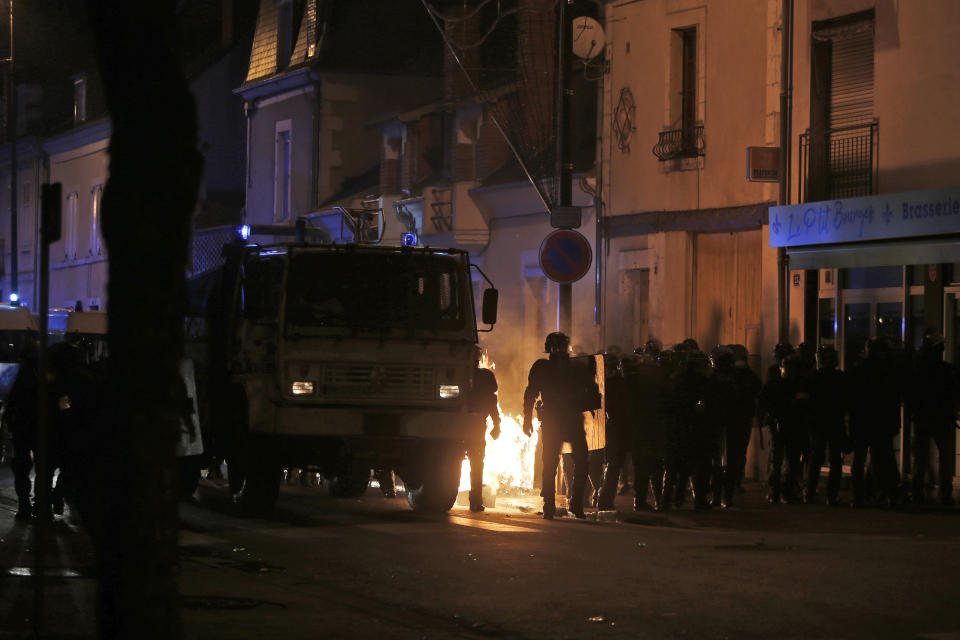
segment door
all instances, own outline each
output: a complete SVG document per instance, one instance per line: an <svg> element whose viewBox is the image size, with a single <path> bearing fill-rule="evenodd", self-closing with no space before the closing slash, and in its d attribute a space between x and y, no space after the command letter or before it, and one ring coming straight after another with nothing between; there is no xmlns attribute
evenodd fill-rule
<svg viewBox="0 0 960 640"><path fill-rule="evenodd" d="M899 344L904 337L903 289L893 287L872 289L845 289L842 293L842 334L841 345L842 367L848 371L862 354L868 339L883 336L890 338L894 344Z"/></svg>

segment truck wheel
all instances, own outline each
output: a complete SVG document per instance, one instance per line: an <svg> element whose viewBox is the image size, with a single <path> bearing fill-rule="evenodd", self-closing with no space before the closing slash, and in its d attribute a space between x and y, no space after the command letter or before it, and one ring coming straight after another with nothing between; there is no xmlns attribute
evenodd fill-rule
<svg viewBox="0 0 960 640"><path fill-rule="evenodd" d="M424 451L420 460L419 472L402 477L407 490L408 503L415 511L427 513L442 513L450 510L456 501L459 485L461 462L463 458L462 448L455 445L439 444L428 448Z"/></svg>
<svg viewBox="0 0 960 640"><path fill-rule="evenodd" d="M248 452L245 478L242 487L234 498L246 512L258 515L269 515L273 510L278 498L280 485L282 477L282 471L276 451L276 444L269 438L258 438L252 439Z"/></svg>
<svg viewBox="0 0 960 640"><path fill-rule="evenodd" d="M356 498L364 495L369 485L371 467L362 460L352 460L345 465L343 472L329 479L329 494L334 497L343 498Z"/></svg>

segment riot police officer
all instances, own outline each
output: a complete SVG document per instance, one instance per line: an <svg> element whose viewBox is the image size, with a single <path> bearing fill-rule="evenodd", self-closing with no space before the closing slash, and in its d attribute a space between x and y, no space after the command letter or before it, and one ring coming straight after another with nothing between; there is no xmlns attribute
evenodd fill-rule
<svg viewBox="0 0 960 640"><path fill-rule="evenodd" d="M32 515L31 492L33 484L30 478L30 473L33 466L33 457L37 444L37 415L39 364L38 352L32 348L21 361L17 375L7 399L3 418L11 435L12 449L11 467L14 477L14 486L18 501L18 510L15 517L18 521L29 521Z"/></svg>
<svg viewBox="0 0 960 640"><path fill-rule="evenodd" d="M893 451L893 438L900 430L900 406L903 395L900 372L896 369L891 346L886 338L881 336L869 339L866 346L866 357L850 372L851 399L850 416L854 450L852 481L854 492L854 506L864 506L866 499L866 487L865 478L867 453L870 453L871 467L878 481L886 506L895 506L898 502L899 473Z"/></svg>
<svg viewBox="0 0 960 640"><path fill-rule="evenodd" d="M634 480L635 490L634 509L639 511L651 508L658 510L662 507L663 461L666 443L666 428L665 417L669 386L668 371L659 364L659 344L648 342L637 357L626 359L620 364L627 386L633 420L633 440ZM652 489L652 506L647 501L648 493Z"/></svg>
<svg viewBox="0 0 960 640"><path fill-rule="evenodd" d="M523 431L532 436L532 412L536 398L541 397L541 436L543 455L542 479L543 515L544 519L552 519L555 514L555 479L559 456L563 442L570 442L573 451L574 473L570 510L577 518L584 518L583 498L587 477L588 454L582 412L600 408L600 393L591 370L574 367L569 356L570 338L559 331L548 335L545 340L545 351L550 357L538 359L531 367L523 401Z"/></svg>
<svg viewBox="0 0 960 640"><path fill-rule="evenodd" d="M838 353L831 345L821 345L817 351L817 369L813 379L813 419L810 431L810 441L806 488L804 499L805 503L815 503L817 496L817 490L821 468L825 458L825 451L829 449L829 463L830 469L827 488L827 503L833 506L839 505L838 493L842 474L842 454L847 447L846 418L849 393L846 373L838 369Z"/></svg>
<svg viewBox="0 0 960 640"><path fill-rule="evenodd" d="M952 481L954 462L954 433L956 426L956 380L951 366L943 360L944 346L943 338L935 331L928 331L923 337L918 354L916 370L910 390L910 412L913 421L914 437L912 444L914 460L912 496L915 502L922 504L927 500L925 481L930 465L930 441L935 442L938 452L938 482L940 503L948 507L954 503L952 496Z"/></svg>
<svg viewBox="0 0 960 640"><path fill-rule="evenodd" d="M714 411L721 440L721 458L718 465L714 470L714 504L727 508L732 506L734 492L742 480L746 461L746 453L751 433L753 418L756 412L756 404L761 385L759 378L747 365L748 352L743 345L718 346L710 355L715 371L716 402Z"/></svg>
<svg viewBox="0 0 960 640"><path fill-rule="evenodd" d="M691 475L694 479L694 502L697 509L706 509L710 507L708 496L713 462L719 442L714 418L711 408L715 406L716 398L711 378L713 372L706 354L700 351L689 350L685 354L685 363L674 380L671 407L676 417L673 434L675 451L672 456L673 470L668 470L669 482L673 487L673 504L679 507L683 501L682 494Z"/></svg>
<svg viewBox="0 0 960 640"><path fill-rule="evenodd" d="M794 348L788 343L778 343L773 350L774 362L768 369L767 376L759 397L759 409L761 424L768 428L770 436L770 450L768 464L768 502L776 503L780 501L782 489L782 469L784 461L784 435L783 424L789 406L787 402L788 395L782 373L782 367L787 358L794 354Z"/></svg>
<svg viewBox="0 0 960 640"><path fill-rule="evenodd" d="M474 369L472 384L469 399L469 411L482 415L482 421L477 430L476 437L468 443L467 455L470 461L471 471L470 475L471 485L469 497L471 511L476 512L484 511L482 495L482 484L485 447L486 421L488 416L492 419L493 425L490 436L495 440L499 437L501 420L498 409L497 391L498 387L496 377L492 370L478 367Z"/></svg>
<svg viewBox="0 0 960 640"><path fill-rule="evenodd" d="M597 500L598 510L613 510L620 478L620 473L631 445L631 440L634 417L632 415L626 381L620 364L622 360L612 354L604 354L605 377L604 404L606 413L603 479Z"/></svg>

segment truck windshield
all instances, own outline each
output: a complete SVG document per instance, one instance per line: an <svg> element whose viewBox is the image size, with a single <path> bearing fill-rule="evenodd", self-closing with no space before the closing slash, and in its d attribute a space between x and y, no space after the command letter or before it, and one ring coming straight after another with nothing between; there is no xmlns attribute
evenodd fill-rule
<svg viewBox="0 0 960 640"><path fill-rule="evenodd" d="M291 258L287 282L286 324L288 329L326 328L330 327L381 330L401 329L448 330L462 329L470 313L463 296L458 260L444 256L402 253L294 252Z"/></svg>

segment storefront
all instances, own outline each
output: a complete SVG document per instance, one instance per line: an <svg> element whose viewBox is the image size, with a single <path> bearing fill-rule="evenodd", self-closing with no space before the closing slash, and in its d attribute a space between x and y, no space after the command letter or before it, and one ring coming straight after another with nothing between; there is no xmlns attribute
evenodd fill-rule
<svg viewBox="0 0 960 640"><path fill-rule="evenodd" d="M869 338L886 335L909 350L916 348L927 327L943 333L946 341L945 359L960 366L960 186L941 189L896 193L770 208L769 214L770 246L784 249L788 258L791 334L809 342L834 345L840 353L842 366L849 369ZM907 451L907 442L900 442L900 451Z"/></svg>

